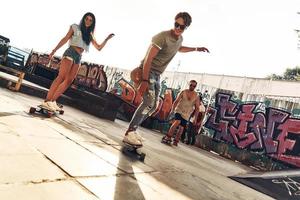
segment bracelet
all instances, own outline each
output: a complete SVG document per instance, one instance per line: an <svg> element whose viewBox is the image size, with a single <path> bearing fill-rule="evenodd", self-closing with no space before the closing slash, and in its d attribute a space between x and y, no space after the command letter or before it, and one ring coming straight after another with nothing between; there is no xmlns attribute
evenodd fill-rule
<svg viewBox="0 0 300 200"><path fill-rule="evenodd" d="M142 82L148 82L149 84L149 80L143 79Z"/></svg>
<svg viewBox="0 0 300 200"><path fill-rule="evenodd" d="M195 51L198 51L198 47L197 48L196 46Z"/></svg>

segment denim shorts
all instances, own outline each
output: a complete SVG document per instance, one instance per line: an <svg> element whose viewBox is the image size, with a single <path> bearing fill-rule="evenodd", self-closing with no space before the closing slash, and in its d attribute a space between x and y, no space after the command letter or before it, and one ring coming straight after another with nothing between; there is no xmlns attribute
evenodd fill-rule
<svg viewBox="0 0 300 200"><path fill-rule="evenodd" d="M68 49L67 48L63 55L63 57L68 57L66 58L72 59L72 61L76 64L80 64L81 58L81 56L78 52L77 53L75 49L70 46Z"/></svg>
<svg viewBox="0 0 300 200"><path fill-rule="evenodd" d="M176 113L175 114L175 120L180 120L181 121L180 124L181 126L185 127L187 123L187 120L184 119L181 115L182 114Z"/></svg>

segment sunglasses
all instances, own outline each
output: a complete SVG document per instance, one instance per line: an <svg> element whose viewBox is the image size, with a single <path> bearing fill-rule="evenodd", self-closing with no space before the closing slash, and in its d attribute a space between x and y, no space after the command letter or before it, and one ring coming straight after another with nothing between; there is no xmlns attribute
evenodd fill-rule
<svg viewBox="0 0 300 200"><path fill-rule="evenodd" d="M188 86L195 88L196 86L197 85L191 84Z"/></svg>
<svg viewBox="0 0 300 200"><path fill-rule="evenodd" d="M176 22L175 23L174 25L176 29L184 30L188 27L186 25L182 25Z"/></svg>

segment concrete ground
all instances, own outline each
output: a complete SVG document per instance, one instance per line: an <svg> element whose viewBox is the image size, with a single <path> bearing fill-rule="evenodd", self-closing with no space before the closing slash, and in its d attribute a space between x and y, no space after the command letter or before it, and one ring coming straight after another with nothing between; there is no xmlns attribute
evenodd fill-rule
<svg viewBox="0 0 300 200"><path fill-rule="evenodd" d="M138 130L145 139L142 151L147 154L144 163L140 162L122 154L121 149L121 142L123 134L127 127L128 123L118 120L114 122L100 119L68 106L64 106L65 114L57 117L48 118L38 115L28 115L29 107L37 105L43 100L38 98L0 88L0 199L7 200L51 200L66 199L78 200L113 199L117 200L144 199L158 200L163 199L182 200L189 199L218 200L233 200L248 199L267 200L272 198L232 180L227 177L239 174L244 174L253 170L243 165L223 158L215 154L193 147L181 144L177 147L166 146L160 142L162 136L160 133L142 128Z"/></svg>

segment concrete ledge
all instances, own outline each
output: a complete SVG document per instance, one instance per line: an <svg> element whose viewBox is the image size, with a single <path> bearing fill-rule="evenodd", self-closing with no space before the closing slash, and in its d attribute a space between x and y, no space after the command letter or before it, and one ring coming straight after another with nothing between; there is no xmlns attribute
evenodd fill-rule
<svg viewBox="0 0 300 200"><path fill-rule="evenodd" d="M62 104L77 108L85 112L96 116L102 118L114 121L116 117L119 106L120 107L121 103L120 99L119 99L112 94L104 92L97 95L84 91L77 90L75 89L69 88L57 101ZM48 89L29 82L28 81L24 81L21 86L19 92L33 96L41 98L45 98L47 94ZM0 87L5 87L6 89L9 82L15 82L17 78L9 75L3 74L0 77Z"/></svg>

